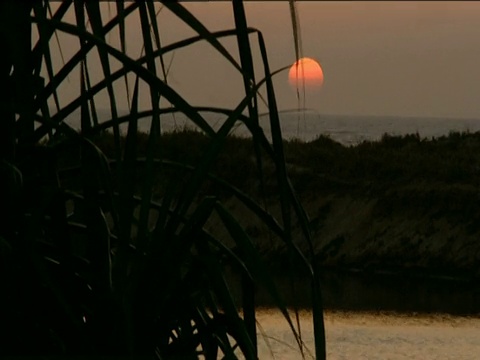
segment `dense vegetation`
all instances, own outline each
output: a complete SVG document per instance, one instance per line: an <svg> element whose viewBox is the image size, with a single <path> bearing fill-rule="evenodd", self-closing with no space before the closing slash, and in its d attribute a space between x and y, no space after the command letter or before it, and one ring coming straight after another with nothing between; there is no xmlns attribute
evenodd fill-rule
<svg viewBox="0 0 480 360"><path fill-rule="evenodd" d="M479 168L479 159L478 152L480 145L480 135L476 133L452 133L447 136L429 139L421 138L417 135L394 136L384 135L380 141L376 142L365 141L356 146L344 147L327 138L321 137L308 144L290 142L286 145L287 161L312 170L315 174L324 174L331 177L365 186L370 183L377 188L383 184L389 186L413 181L418 184L424 181L436 181L448 184L458 183L467 184L476 184L476 178Z"/></svg>
<svg viewBox="0 0 480 360"><path fill-rule="evenodd" d="M385 134L380 141L365 141L353 146L345 146L326 136L320 135L314 141L306 142L296 139L283 141L285 149L285 159L290 171L290 176L299 194L330 193L333 187L346 191L371 191L376 192L400 185L422 186L422 184L452 186L478 186L480 167L480 133L454 133L448 135L432 139L421 138L417 135L392 136ZM225 144L225 153L218 157L210 172L247 191L255 177L255 165L251 153L253 145L251 139L237 136L229 136ZM161 156L167 160L184 162L193 166L207 149L208 137L199 132L185 129L164 134ZM94 141L106 154L113 156L113 138L111 133L102 133ZM146 155L147 135L141 134L138 143L140 157ZM70 157L65 157L63 161L67 162ZM155 155L160 156L160 150Z"/></svg>

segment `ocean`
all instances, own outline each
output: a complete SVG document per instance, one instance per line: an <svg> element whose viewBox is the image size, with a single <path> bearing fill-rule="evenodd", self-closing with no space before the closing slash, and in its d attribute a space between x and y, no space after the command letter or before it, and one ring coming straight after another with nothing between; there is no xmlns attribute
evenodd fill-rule
<svg viewBox="0 0 480 360"><path fill-rule="evenodd" d="M357 144L363 141L379 141L384 134L395 135L417 134L422 138L429 138L447 135L451 132L473 132L480 131L480 119L448 118L405 117L393 116L371 116L337 115L320 114L313 111L309 111L301 113L288 111L280 114L280 119L283 136L286 140L295 138L304 141L311 141L322 135L328 136L334 140L348 146ZM268 116L261 116L260 123L266 132L270 131ZM240 127L236 132L240 135L247 135L246 129ZM219 117L215 124L220 122Z"/></svg>
<svg viewBox="0 0 480 360"><path fill-rule="evenodd" d="M322 135L328 136L334 140L348 146L357 144L363 141L375 141L380 139L384 134L395 135L418 134L421 138L429 138L447 135L451 132L475 132L480 131L480 119L452 118L403 117L397 116L372 116L338 115L321 114L312 110L300 111L284 111L280 113L280 119L283 137L288 140L294 138L304 141L311 141ZM166 131L193 127L183 114L178 113L174 116L167 114L162 116L162 128ZM201 113L209 124L218 129L225 119L224 115ZM270 130L268 115L261 115L260 122L268 138ZM248 131L244 125L239 124L233 132L240 136L248 136ZM79 113L71 116L67 122L76 128L80 127ZM148 131L151 123L147 117L139 121L139 128L143 131ZM110 118L107 110L101 110L99 118L104 120ZM122 126L123 131L126 131L126 126Z"/></svg>
<svg viewBox="0 0 480 360"><path fill-rule="evenodd" d="M395 135L417 134L423 138L439 137L454 132L473 132L480 131L480 119L403 117L385 116L359 116L337 115L321 115L313 113L304 114L284 114L281 119L282 126L285 138L297 138L306 141L310 141L321 135L326 135L345 145L354 145L366 140L371 141L379 140L384 134Z"/></svg>

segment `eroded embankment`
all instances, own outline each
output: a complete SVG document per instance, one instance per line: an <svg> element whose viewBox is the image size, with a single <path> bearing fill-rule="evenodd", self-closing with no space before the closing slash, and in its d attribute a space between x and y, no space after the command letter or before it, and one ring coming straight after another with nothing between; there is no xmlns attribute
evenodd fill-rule
<svg viewBox="0 0 480 360"><path fill-rule="evenodd" d="M285 143L285 155L290 178L309 217L315 255L322 267L346 268L382 272L406 272L444 276L479 277L480 242L480 133L454 133L437 139L421 139L418 134L400 137L384 136L379 142L366 142L348 148L324 136L308 143L293 140ZM260 196L252 190L258 188L258 175L251 141L247 139L230 137L211 172L244 191L262 206L266 202L269 210L281 222L277 184L273 165L264 159L264 185ZM216 196L229 208L273 264L281 268L285 260L286 248L265 226L226 191L213 184L206 187L205 194ZM161 155L170 160L196 165L208 144L208 137L189 131L169 134L164 139ZM219 220L214 218L209 223L209 229L228 241L229 235ZM293 236L306 253L309 249L296 226ZM165 188L165 172L156 183L159 199ZM179 182L186 179L181 171L177 176ZM113 142L104 135L104 145ZM144 148L145 138L138 146Z"/></svg>
<svg viewBox="0 0 480 360"><path fill-rule="evenodd" d="M413 184L399 188L390 189L382 193L368 196L334 194L314 199L305 204L313 218L319 218L314 234L315 251L321 264L325 266L336 266L396 271L419 271L433 274L459 276L479 276L480 245L479 238L480 228L478 195L475 188L450 186L434 188L434 185Z"/></svg>
<svg viewBox="0 0 480 360"><path fill-rule="evenodd" d="M415 274L434 276L469 278L480 277L478 266L480 258L480 204L476 187L435 185L431 184L414 184L386 189L380 192L338 192L302 195L302 203L310 217L314 251L320 267L364 270L374 272L385 272ZM281 268L285 259L286 247L238 202L231 200L226 203L244 224L251 237L256 241L261 251L269 257L269 262ZM308 252L306 242L301 240L300 230L296 227L294 235L303 251ZM280 211L272 204L269 208L274 215ZM222 231L220 226L214 221L211 226L218 231Z"/></svg>

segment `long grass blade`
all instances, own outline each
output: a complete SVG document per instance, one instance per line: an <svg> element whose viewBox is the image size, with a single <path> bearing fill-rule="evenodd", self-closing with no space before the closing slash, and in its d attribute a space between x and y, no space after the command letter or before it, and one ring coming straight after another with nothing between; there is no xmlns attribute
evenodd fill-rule
<svg viewBox="0 0 480 360"><path fill-rule="evenodd" d="M285 158L279 118L276 105L273 84L269 77L266 84L269 103L274 111L270 113L273 144L277 156L277 169L281 195L282 213L287 240L294 250L300 257L305 265L310 268L309 262L295 244L293 244L291 237L291 207L292 195L291 191L292 187L289 181L285 165ZM314 313L315 335L316 355L318 359L326 359L325 337L322 310L318 307L322 305L318 286L318 280L313 273L314 300L317 302L312 305L316 308ZM258 32L260 48L265 69L265 73L269 73L269 67L268 63L265 43L262 34ZM308 224L304 215L300 211L300 221L306 225ZM294 200L294 207L299 215L299 202ZM311 243L311 239L308 235L307 241Z"/></svg>
<svg viewBox="0 0 480 360"><path fill-rule="evenodd" d="M197 191L202 183L201 179L204 179L209 169L222 147L227 136L230 132L237 121L239 116L244 110L255 95L259 88L273 76L277 73L285 70L285 68L281 68L264 79L259 82L239 104L227 119L212 139L209 149L206 151L202 161L198 166L187 188L180 199L177 206L177 210L180 215L184 215L187 211Z"/></svg>
<svg viewBox="0 0 480 360"><path fill-rule="evenodd" d="M35 75L39 75L40 73L42 62L42 58L45 50L44 47L45 46L43 42L49 43L51 38L54 34L55 30L51 28L45 28L41 30L43 36L43 40L38 42L33 48L31 53L34 72ZM65 0L60 4L52 18L59 20L63 18L70 8L73 3L73 0ZM37 13L40 13L42 17L47 16L43 9L42 12L34 12L34 16L38 17ZM34 2L34 7L45 6L49 6L49 2L43 5Z"/></svg>
<svg viewBox="0 0 480 360"><path fill-rule="evenodd" d="M82 85L81 94L87 94L90 92L91 88L89 69L87 62L87 57L85 56L81 63L81 71L82 81ZM78 27L84 31L86 31L85 18L85 14L83 6L81 2L75 2L74 6L75 12L75 16ZM91 110L92 124L88 127L93 128L98 125L98 118L95 105L95 100L93 96L87 97L90 104ZM85 48L87 45L85 41L81 39L79 39L81 49ZM82 126L86 126L83 123ZM83 107L83 101L82 104Z"/></svg>
<svg viewBox="0 0 480 360"><path fill-rule="evenodd" d="M255 350L245 325L238 315L236 307L227 284L222 274L222 271L215 256L211 251L207 242L200 238L196 243L199 254L203 260L206 267L216 295L221 303L224 310L227 331L234 337L241 349L246 359L256 359ZM234 359L233 353L233 349L224 355L230 355L230 358ZM229 349L223 349L224 353Z"/></svg>
<svg viewBox="0 0 480 360"><path fill-rule="evenodd" d="M300 27L298 19L298 13L296 7L296 1L298 0L288 0L289 4L290 16L291 16L292 28L294 40L294 44L296 60L299 60L302 56L302 49L301 34Z"/></svg>
<svg viewBox="0 0 480 360"><path fill-rule="evenodd" d="M119 224L120 228L118 229L119 245L118 253L115 259L114 269L118 279L115 283L121 286L126 283L127 273L127 256L131 238L133 219L134 204L135 200L134 195L135 180L138 140L138 121L136 117L138 110L138 103L139 83L138 78L135 84L132 102L131 115L128 125L122 164L120 172L121 176L119 180L119 191L118 210Z"/></svg>
<svg viewBox="0 0 480 360"><path fill-rule="evenodd" d="M155 11L154 2L147 2L146 4L151 22L151 26L154 37L155 43L157 49L161 49L162 47L160 33L158 24L157 19L157 12ZM159 58L163 77L164 81L168 84L167 73L168 75L168 69L165 65L164 59L162 55L160 55ZM157 56L152 53L151 56L155 57Z"/></svg>
<svg viewBox="0 0 480 360"><path fill-rule="evenodd" d="M245 93L247 94L255 84L255 76L253 62L253 58L249 38L249 34L243 1L239 0L234 0L232 4L234 12L235 23L237 31L237 40L242 68L244 69L243 77ZM257 132L253 130L252 134L254 138L253 142L258 174L260 179L259 194L265 194L265 185L263 169L263 165L259 142L256 140ZM249 116L254 125L258 125L259 121L258 106L257 98L256 95L248 105L248 110ZM264 204L266 204L266 200L264 198Z"/></svg>
<svg viewBox="0 0 480 360"><path fill-rule="evenodd" d="M303 50L301 38L301 33L300 26L296 4L297 0L289 0L289 6L291 18L293 35L294 39L295 55L297 61L303 57ZM301 87L298 86L298 82L297 80L296 93L298 108L305 108L306 104L306 100L305 95L306 92L305 81L301 81ZM300 71L303 73L305 70L303 66L296 66L296 79L304 78L304 73L299 76L298 72ZM303 97L299 94L301 89ZM302 99L304 100L302 104Z"/></svg>
<svg viewBox="0 0 480 360"><path fill-rule="evenodd" d="M50 50L49 42L49 38L50 34L46 28L39 23L38 29L39 35L39 44L44 58L48 76L51 82L54 77L54 74L52 58ZM42 17L46 18L47 16L46 6L43 4L35 2L33 5L33 9L36 17ZM55 90L53 94L55 105L58 111L60 108L60 104L57 91ZM53 83L56 88L57 84Z"/></svg>
<svg viewBox="0 0 480 360"><path fill-rule="evenodd" d="M138 241L140 247L144 248L147 237L149 231L148 226L148 221L150 210L149 204L152 197L153 179L153 165L154 151L157 147L161 132L159 112L159 105L160 99L158 89L154 84L149 84L152 113L151 123L147 147L146 163L142 193L142 204L140 210ZM146 3L143 3L139 8L140 20L144 44L145 52L147 59L147 68L151 74L157 74L155 60L153 56L153 44L150 31L150 23L148 15Z"/></svg>
<svg viewBox="0 0 480 360"><path fill-rule="evenodd" d="M126 32L126 27L125 6L125 2L122 0L116 0L117 15L119 19L118 26L119 35L120 43L120 48L123 53L127 54ZM124 79L127 96L127 104L129 108L131 107L130 100L130 95L129 84L127 74L125 74Z"/></svg>
<svg viewBox="0 0 480 360"><path fill-rule="evenodd" d="M210 31L192 14L184 7L180 3L176 2L171 2L167 1L163 4L171 11L180 19L184 21L186 25L190 27L196 32L204 39L207 41L226 59L241 73L244 73L242 68L233 57Z"/></svg>
<svg viewBox="0 0 480 360"><path fill-rule="evenodd" d="M90 120L90 110L88 106L88 98L85 98L81 106L81 131L83 135L88 136L92 133L91 132L92 124ZM81 93L86 93L86 88L85 69L85 65L83 62L80 71L80 89Z"/></svg>
<svg viewBox="0 0 480 360"><path fill-rule="evenodd" d="M112 115L112 119L117 120L118 114L115 93L111 79L110 61L109 58L108 51L102 47L97 47L104 76L107 81L107 86L106 86L109 98L111 115ZM105 32L99 2L86 1L85 6L87 11L94 35L99 38L105 43ZM120 131L118 123L114 122L113 128L115 145L115 158L119 161L121 157L120 150Z"/></svg>
<svg viewBox="0 0 480 360"><path fill-rule="evenodd" d="M208 174L209 179L217 186L226 190L238 199L253 213L264 223L268 226L270 230L278 236L282 238L284 237L283 230L281 226L273 216L248 195L228 182L211 174ZM193 172L195 168L191 166L176 162L163 160L164 166L169 167L180 168L189 170Z"/></svg>
<svg viewBox="0 0 480 360"><path fill-rule="evenodd" d="M241 258L246 264L250 272L259 283L267 290L277 306L287 321L294 335L299 346L303 348L303 344L291 320L286 307L273 281L273 279L255 247L243 228L224 206L217 204L215 209L221 218L229 233L235 241L241 253Z"/></svg>

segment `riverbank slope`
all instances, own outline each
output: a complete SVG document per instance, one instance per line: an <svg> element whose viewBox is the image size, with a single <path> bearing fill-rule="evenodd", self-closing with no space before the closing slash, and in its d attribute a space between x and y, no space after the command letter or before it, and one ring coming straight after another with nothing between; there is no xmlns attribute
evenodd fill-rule
<svg viewBox="0 0 480 360"><path fill-rule="evenodd" d="M423 139L417 135L397 136L385 136L378 142L364 142L355 146L344 146L324 136L310 142L285 141L286 159L290 178L309 217L316 257L320 266L331 268L353 269L372 272L412 273L447 277L480 278L478 265L480 258L480 195L480 133L452 133L439 138ZM224 152L212 169L213 173L246 191L261 186L255 178L256 167L250 141L245 138L232 137L227 142ZM241 221L262 252L281 268L285 250L239 202L217 189L218 195ZM164 135L162 155L167 159L194 164L207 146L208 138L192 131L183 131ZM278 213L276 206L274 176L266 162L263 190L259 195L272 213ZM109 140L104 137L97 143L108 153ZM211 231L222 231L218 223L213 218L209 224ZM164 187L159 177L159 192ZM307 250L307 245L300 242L299 246Z"/></svg>

